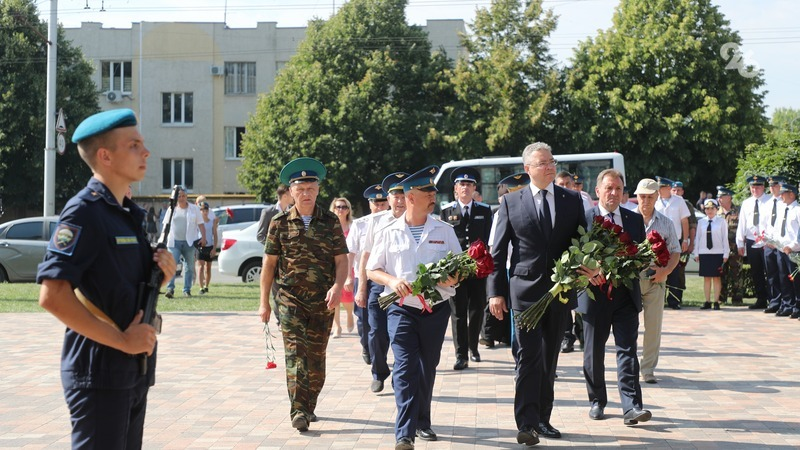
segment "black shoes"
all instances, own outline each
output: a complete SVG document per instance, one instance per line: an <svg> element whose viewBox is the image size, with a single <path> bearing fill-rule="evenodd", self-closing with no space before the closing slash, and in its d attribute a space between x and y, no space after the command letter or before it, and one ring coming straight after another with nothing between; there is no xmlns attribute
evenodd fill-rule
<svg viewBox="0 0 800 450"><path fill-rule="evenodd" d="M427 428L423 429L417 429L416 432L416 436L423 440L428 441L436 441L438 438L435 432L430 428Z"/></svg>
<svg viewBox="0 0 800 450"><path fill-rule="evenodd" d="M767 306L766 302L762 301L762 302L757 301L755 304L751 305L748 306L748 309L763 309L767 308ZM777 311L772 311L775 312Z"/></svg>
<svg viewBox="0 0 800 450"><path fill-rule="evenodd" d="M313 413L311 413L307 415L307 418L310 423L313 423L318 421L318 417Z"/></svg>
<svg viewBox="0 0 800 450"><path fill-rule="evenodd" d="M624 425L635 425L640 422L644 422L649 421L652 417L651 411L647 410L638 408L633 408L624 414Z"/></svg>
<svg viewBox="0 0 800 450"><path fill-rule="evenodd" d="M308 427L309 423L306 417L303 414L297 413L292 420L292 426L299 431L302 432L308 431Z"/></svg>
<svg viewBox="0 0 800 450"><path fill-rule="evenodd" d="M174 291L172 290L167 290L164 297L172 299L174 296Z"/></svg>
<svg viewBox="0 0 800 450"><path fill-rule="evenodd" d="M711 309L711 303L709 302L704 302L700 309L702 310L706 310Z"/></svg>
<svg viewBox="0 0 800 450"><path fill-rule="evenodd" d="M791 319L796 319L800 318L800 311L795 311L797 312L793 312L790 316Z"/></svg>
<svg viewBox="0 0 800 450"><path fill-rule="evenodd" d="M517 442L524 445L528 446L532 446L538 444L539 440L537 432L533 427L524 427L518 431L517 438Z"/></svg>
<svg viewBox="0 0 800 450"><path fill-rule="evenodd" d="M677 304L669 304L668 307L674 310L680 310L681 308L680 304L676 303Z"/></svg>
<svg viewBox="0 0 800 450"><path fill-rule="evenodd" d="M366 365L371 365L371 358L368 350L364 349L362 351L362 358Z"/></svg>
<svg viewBox="0 0 800 450"><path fill-rule="evenodd" d="M468 368L468 362L464 359L458 358L455 363L454 366L454 370L463 370L467 368Z"/></svg>
<svg viewBox="0 0 800 450"><path fill-rule="evenodd" d="M564 338L562 341L560 349L561 353L569 353L574 351L574 340L570 340L569 338Z"/></svg>
<svg viewBox="0 0 800 450"><path fill-rule="evenodd" d="M538 435L543 436L547 438L551 438L556 439L561 438L561 434L559 430L556 429L551 425L547 422L540 422L536 428Z"/></svg>
<svg viewBox="0 0 800 450"><path fill-rule="evenodd" d="M480 338L479 341L480 344L485 346L486 348L490 349L495 347L495 343L494 340Z"/></svg>
<svg viewBox="0 0 800 450"><path fill-rule="evenodd" d="M382 380L372 380L370 388L373 393L377 393L382 391L384 388L384 381Z"/></svg>
<svg viewBox="0 0 800 450"><path fill-rule="evenodd" d="M399 439L396 443L395 450L413 450L414 448L414 444L412 440L408 438L404 437Z"/></svg>
<svg viewBox="0 0 800 450"><path fill-rule="evenodd" d="M791 310L787 309L783 309L778 311L777 311L775 315L778 317L787 317L791 316L792 313Z"/></svg>
<svg viewBox="0 0 800 450"><path fill-rule="evenodd" d="M767 307L763 312L767 314L779 313L779 307L777 306L773 306L771 307Z"/></svg>
<svg viewBox="0 0 800 450"><path fill-rule="evenodd" d="M713 308L714 310L718 310L722 309L720 307L720 303L716 302L717 303L714 303Z"/></svg>
<svg viewBox="0 0 800 450"><path fill-rule="evenodd" d="M591 407L589 413L589 417L594 420L603 420L605 416L604 415L604 408L597 403L593 403Z"/></svg>
<svg viewBox="0 0 800 450"><path fill-rule="evenodd" d="M481 358L479 353L477 352L472 352L471 357L470 355L470 360L474 362L481 362Z"/></svg>

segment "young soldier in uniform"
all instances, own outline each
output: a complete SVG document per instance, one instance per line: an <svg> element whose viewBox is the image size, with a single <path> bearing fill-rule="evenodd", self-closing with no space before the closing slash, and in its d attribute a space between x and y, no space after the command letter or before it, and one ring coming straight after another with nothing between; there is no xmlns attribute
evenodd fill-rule
<svg viewBox="0 0 800 450"><path fill-rule="evenodd" d="M763 312L772 314L780 312L783 295L782 293L778 255L782 250L768 246L763 247L764 257L764 266L767 294L767 307ZM784 206L781 195L781 184L787 181L783 176L769 176L767 180L769 187L769 194L765 195L765 202L767 207L764 228L766 236L776 237L779 233L780 217Z"/></svg>
<svg viewBox="0 0 800 450"><path fill-rule="evenodd" d="M474 362L481 362L478 346L483 322L484 311L487 304L485 279L472 278L463 281L456 290L455 296L450 300L451 312L451 325L456 355L454 370L462 370L468 367L467 352L471 352L470 359ZM455 201L444 206L440 214L441 219L453 226L462 248L465 252L473 241L482 240L487 247L491 229L492 217L491 207L473 200L473 194L476 190L479 176L477 170L470 168L458 168L453 170L451 178L454 183Z"/></svg>
<svg viewBox="0 0 800 450"><path fill-rule="evenodd" d="M340 222L334 214L316 204L320 182L327 173L321 162L311 158L297 158L283 168L280 175L281 182L289 186L294 202L293 207L274 216L269 226L265 248L266 256L262 265L259 314L263 322L268 323L271 312L269 296L273 281L279 285L278 305L285 352L287 386L290 402L290 415L293 427L302 432L307 431L310 422L316 421L315 408L325 380L326 351L334 314L338 309L344 282L347 276L347 248Z"/></svg>
<svg viewBox="0 0 800 450"><path fill-rule="evenodd" d="M740 256L746 257L749 264L756 297L756 302L748 309L765 309L768 305L768 294L764 269L764 253L763 248L754 246L756 237L765 229L764 224L769 216L767 203L768 197L764 195L765 177L754 175L747 178L750 189L751 197L743 201L740 210L736 236L737 249Z"/></svg>
<svg viewBox="0 0 800 450"><path fill-rule="evenodd" d="M789 257L793 245L798 248L798 229L800 225L800 219L798 215L797 187L783 181L780 188L783 205L779 211L775 229L775 235L777 239L784 243L784 247L776 249L778 261L779 279L781 295L781 302L780 309L776 312L776 316L796 318L800 317L800 307L797 303L798 289L798 280L792 276L797 266Z"/></svg>
<svg viewBox="0 0 800 450"><path fill-rule="evenodd" d="M733 191L730 190L721 185L717 187L717 196L720 206L719 214L726 221L728 228L728 236L730 252L728 259L723 265L722 280L722 291L720 295L720 302L724 303L729 295L733 305L741 305L743 301L744 289L742 280L740 276L742 265L742 256L739 255L736 245L736 234L738 226L739 214L739 209L732 202Z"/></svg>
<svg viewBox="0 0 800 450"><path fill-rule="evenodd" d="M396 450L413 450L415 437L432 442L438 438L431 428L431 405L434 382L450 311L449 302L443 301L431 306L431 312L426 312L417 296L412 295L411 283L416 279L416 269L419 264L434 263L445 257L448 252L461 253L461 248L452 227L430 216L434 206L436 189L433 179L439 168L430 166L406 178L402 184L407 206L405 214L381 230L367 264L368 275L373 281L386 287L386 293L396 292L401 299L388 307L387 322L395 361L392 375L397 411L395 430ZM458 280L451 278L436 287L445 301L456 293L454 287Z"/></svg>
<svg viewBox="0 0 800 450"><path fill-rule="evenodd" d="M72 425L72 448L141 448L148 390L154 384L156 331L151 325L142 323L143 311L138 292L141 283L147 283L155 262L164 273L164 281L171 279L177 269L172 255L164 248L153 253L142 224L146 212L124 195L129 185L144 178L150 153L136 127L137 121L133 110L119 109L92 115L79 125L72 137L84 162L91 168L93 175L84 189L67 202L38 271L37 282L42 284L38 303L67 326L61 358L61 377ZM140 359L132 355L148 354L147 374L140 374Z"/></svg>

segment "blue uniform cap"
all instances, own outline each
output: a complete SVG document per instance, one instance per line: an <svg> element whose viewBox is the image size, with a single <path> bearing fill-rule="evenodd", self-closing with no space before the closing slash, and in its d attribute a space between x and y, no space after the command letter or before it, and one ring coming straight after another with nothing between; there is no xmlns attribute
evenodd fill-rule
<svg viewBox="0 0 800 450"><path fill-rule="evenodd" d="M747 181L749 185L764 185L766 180L766 178L762 176L757 175L753 175L749 177L748 176Z"/></svg>
<svg viewBox="0 0 800 450"><path fill-rule="evenodd" d="M521 172L506 177L499 181L498 184L505 185L509 192L513 192L518 190L529 184L530 184L530 177L526 172Z"/></svg>
<svg viewBox="0 0 800 450"><path fill-rule="evenodd" d="M656 176L655 179L658 182L660 187L672 187L673 183L673 181L669 179L664 177Z"/></svg>
<svg viewBox="0 0 800 450"><path fill-rule="evenodd" d="M109 131L117 128L133 126L137 126L137 119L135 113L130 109L125 108L123 109L118 109L101 112L90 116L80 123L73 134L71 139L73 143L78 143L86 139Z"/></svg>
<svg viewBox="0 0 800 450"><path fill-rule="evenodd" d="M733 196L733 191L721 185L717 185L719 186L716 186L717 190L717 198L719 198L726 195L731 196Z"/></svg>
<svg viewBox="0 0 800 450"><path fill-rule="evenodd" d="M431 165L407 177L402 183L403 191L407 192L413 189L419 190L425 192L437 192L438 190L435 185L434 180L435 175L439 172L439 166Z"/></svg>
<svg viewBox="0 0 800 450"><path fill-rule="evenodd" d="M780 185L788 181L785 177L781 176L768 176L767 180L770 186L776 185Z"/></svg>
<svg viewBox="0 0 800 450"><path fill-rule="evenodd" d="M797 186L784 182L781 185L780 193L792 192L793 193L794 193L796 197L798 194L798 190Z"/></svg>
<svg viewBox="0 0 800 450"><path fill-rule="evenodd" d="M451 175L451 179L454 183L461 182L472 182L477 184L479 182L480 176L477 170L473 168L469 167L465 167L461 168L457 168L453 171Z"/></svg>
<svg viewBox="0 0 800 450"><path fill-rule="evenodd" d="M581 176L576 174L572 176L575 184L583 184L584 182L584 178Z"/></svg>
<svg viewBox="0 0 800 450"><path fill-rule="evenodd" d="M672 187L675 188L684 188L684 186L682 182L680 181L675 181L672 183Z"/></svg>
<svg viewBox="0 0 800 450"><path fill-rule="evenodd" d="M383 179L382 184L383 191L389 194L395 191L403 192L402 181L406 179L410 174L403 172L396 172L387 176Z"/></svg>
<svg viewBox="0 0 800 450"><path fill-rule="evenodd" d="M378 201L387 201L387 195L383 188L381 184L370 185L363 193L364 198L371 200Z"/></svg>
<svg viewBox="0 0 800 450"><path fill-rule="evenodd" d="M307 157L301 157L290 162L284 166L280 173L280 180L282 184L289 185L294 183L323 181L327 173L324 166L318 160Z"/></svg>

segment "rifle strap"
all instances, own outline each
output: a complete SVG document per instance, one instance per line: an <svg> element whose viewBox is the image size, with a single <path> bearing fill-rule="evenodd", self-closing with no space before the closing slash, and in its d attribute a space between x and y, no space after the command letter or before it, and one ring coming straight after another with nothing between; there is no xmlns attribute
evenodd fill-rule
<svg viewBox="0 0 800 450"><path fill-rule="evenodd" d="M106 323L111 326L118 331L122 331L116 323L107 315L94 304L81 292L79 288L75 288L74 292L77 298L90 313L94 316L101 321Z"/></svg>

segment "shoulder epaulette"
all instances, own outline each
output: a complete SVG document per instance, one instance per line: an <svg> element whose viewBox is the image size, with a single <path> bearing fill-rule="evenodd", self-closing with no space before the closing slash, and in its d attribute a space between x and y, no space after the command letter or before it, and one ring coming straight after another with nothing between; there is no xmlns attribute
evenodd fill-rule
<svg viewBox="0 0 800 450"><path fill-rule="evenodd" d="M457 201L453 201L449 203L448 203L441 207L441 209L445 209L453 207L457 204Z"/></svg>

